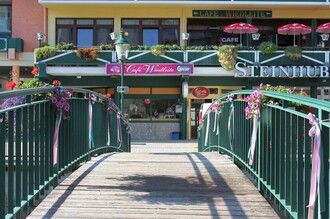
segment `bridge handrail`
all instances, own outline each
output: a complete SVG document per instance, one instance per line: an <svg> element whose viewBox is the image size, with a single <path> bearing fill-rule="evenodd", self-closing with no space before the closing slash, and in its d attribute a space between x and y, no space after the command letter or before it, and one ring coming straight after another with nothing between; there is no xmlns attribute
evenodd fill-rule
<svg viewBox="0 0 330 219"><path fill-rule="evenodd" d="M281 105L264 104L260 109L257 119L247 119L244 110L247 106L247 102L239 96L245 97L252 94L256 90L241 90L226 93L213 102L204 115L198 130L198 151L216 151L229 155L237 165L251 177L260 192L272 200L284 214L293 218L307 218L309 213L316 218L329 218L330 198L329 186L330 138L330 102L300 95L260 90L265 97L281 100ZM320 191L316 199L314 212L309 211L310 198L313 190L311 186L314 181L311 172L314 157L321 166L320 176ZM317 137L321 140L320 148L321 152L319 158L315 152L317 135L309 136L309 132L313 126L316 130L318 126L321 134ZM311 113L298 107L294 109L290 107L293 102L295 106L311 107ZM213 109L220 102L223 106L218 113ZM251 163L251 149L255 153ZM315 123L310 123L310 118L315 118ZM320 210L316 207L320 206Z"/></svg>
<svg viewBox="0 0 330 219"><path fill-rule="evenodd" d="M46 87L20 89L0 92L0 103L16 97L23 97L24 101L0 110L0 218L24 218L30 206L52 188L56 186L61 177L68 174L82 163L88 161L93 156L112 151L125 152L130 152L130 125L118 108L111 99L101 94L86 89L71 87L46 86ZM59 108L52 103L51 96L58 89L72 93L67 99L70 106L68 111Z"/></svg>

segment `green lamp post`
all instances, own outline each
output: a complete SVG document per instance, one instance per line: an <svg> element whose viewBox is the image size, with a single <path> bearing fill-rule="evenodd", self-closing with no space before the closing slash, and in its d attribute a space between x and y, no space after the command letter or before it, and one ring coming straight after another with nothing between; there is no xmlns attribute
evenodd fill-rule
<svg viewBox="0 0 330 219"><path fill-rule="evenodd" d="M130 45L126 39L125 38L124 31L121 30L119 33L119 37L114 44L115 46L115 50L117 55L117 59L120 61L121 67L121 78L120 87L117 87L117 92L121 93L120 94L120 109L123 114L124 108L124 97L123 93L128 90L124 87L124 65L125 63L128 59L128 54L130 49Z"/></svg>

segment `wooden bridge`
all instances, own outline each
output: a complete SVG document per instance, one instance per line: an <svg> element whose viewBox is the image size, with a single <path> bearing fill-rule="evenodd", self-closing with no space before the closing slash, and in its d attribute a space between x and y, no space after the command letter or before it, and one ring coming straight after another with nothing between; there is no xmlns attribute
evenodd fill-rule
<svg viewBox="0 0 330 219"><path fill-rule="evenodd" d="M312 219L329 218L330 200L329 180L330 176L330 103L300 95L262 90L252 91L246 90L230 92L218 98L207 111L199 123L198 142L175 141L154 143L136 142L131 148L130 125L113 100L97 93L85 89L58 87L45 87L33 89L21 89L14 91L0 93L0 99L8 103L6 108L0 110L0 219L23 218L273 218ZM44 195L52 191L27 217L30 208L37 204ZM263 195L273 202L270 206ZM62 110L63 100L67 109ZM263 98L262 104L258 98ZM14 99L15 105L10 104ZM59 183L67 175L66 179Z"/></svg>
<svg viewBox="0 0 330 219"><path fill-rule="evenodd" d="M95 157L83 165L55 188L29 216L30 219L38 218L267 218L280 218L263 196L258 191L255 186L232 161L229 157L218 153L209 152L197 153L197 142L174 141L170 142L146 143L141 142L132 144L132 153L110 153Z"/></svg>

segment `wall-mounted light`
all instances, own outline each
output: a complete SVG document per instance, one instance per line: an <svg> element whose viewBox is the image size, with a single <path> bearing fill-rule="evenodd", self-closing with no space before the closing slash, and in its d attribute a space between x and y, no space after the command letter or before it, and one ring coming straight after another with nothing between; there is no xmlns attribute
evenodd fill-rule
<svg viewBox="0 0 330 219"><path fill-rule="evenodd" d="M321 37L323 41L328 41L329 37L329 34L325 33L321 34Z"/></svg>
<svg viewBox="0 0 330 219"><path fill-rule="evenodd" d="M36 37L39 42L39 47L41 47L41 43L44 39L45 35L44 33L38 32L36 35Z"/></svg>
<svg viewBox="0 0 330 219"><path fill-rule="evenodd" d="M109 34L111 39L112 41L113 39L113 41L117 39L118 35L116 32L113 32Z"/></svg>
<svg viewBox="0 0 330 219"><path fill-rule="evenodd" d="M81 74L77 74L76 78L79 79L81 79Z"/></svg>
<svg viewBox="0 0 330 219"><path fill-rule="evenodd" d="M252 34L252 39L255 41L259 40L260 36L260 34L259 33L256 33Z"/></svg>

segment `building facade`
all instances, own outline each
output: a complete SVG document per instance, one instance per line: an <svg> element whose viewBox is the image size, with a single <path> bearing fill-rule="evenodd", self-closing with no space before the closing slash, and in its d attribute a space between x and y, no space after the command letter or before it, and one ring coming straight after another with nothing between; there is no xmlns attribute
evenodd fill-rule
<svg viewBox="0 0 330 219"><path fill-rule="evenodd" d="M75 50L59 51L55 56L39 59L34 62L40 69L39 77L45 81L60 80L63 85L90 88L105 94L110 93L118 106L121 96L116 87L123 86L128 87L128 91L124 93L124 113L132 122L132 139L172 139L175 133L180 133L180 139L196 138L201 103L213 102L221 95L232 90L255 88L261 83L279 85L301 87L309 91L311 96L329 100L329 42L322 40L316 29L321 24L330 22L330 4L328 0L274 1L264 0L260 1L232 0L196 1L167 1L127 0L123 1L105 0L100 1L58 0L40 0L32 1L35 6L36 26L26 24L23 16L14 18L20 23L13 30L12 37L24 38L24 49L29 50L38 47L37 42L32 40L33 33L43 31L47 37L44 41L51 46L70 44L75 45ZM81 48L90 48L115 44L109 34L122 31L129 33L126 37L132 48L124 68L123 84L121 84L121 67L118 63L114 50L110 47L106 50L98 50L98 57L93 61L76 56L76 52ZM228 71L221 67L216 48L223 45L239 45L236 69ZM259 40L253 40L251 34L224 33L225 26L240 22L248 23L258 27L260 36ZM278 34L277 27L291 23L301 23L312 27L312 33L296 36ZM303 57L298 61L288 60L284 55L284 48L294 44L303 48ZM279 48L275 54L269 55L262 54L257 48L260 43L267 41L275 43ZM168 47L166 53L156 56L148 49L156 45L172 45L174 49ZM184 40L181 33L189 33L189 40ZM33 28L26 32L27 26Z"/></svg>

